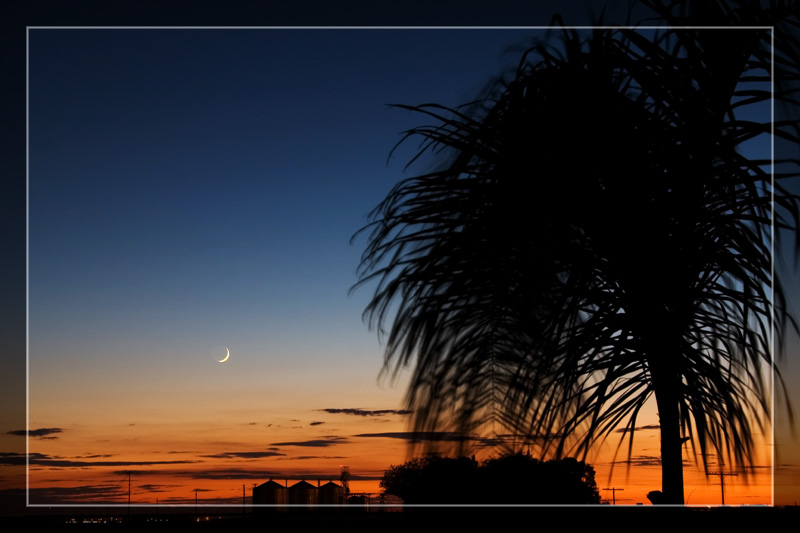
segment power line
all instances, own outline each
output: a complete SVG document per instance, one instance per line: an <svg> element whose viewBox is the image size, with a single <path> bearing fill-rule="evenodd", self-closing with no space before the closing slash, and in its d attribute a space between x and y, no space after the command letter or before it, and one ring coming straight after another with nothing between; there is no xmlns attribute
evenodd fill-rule
<svg viewBox="0 0 800 533"><path fill-rule="evenodd" d="M722 500L722 505L725 506L724 493L724 476L738 476L738 472L725 472L721 471L719 472L715 472L709 473L709 475L716 476L720 477L721 492Z"/></svg>
<svg viewBox="0 0 800 533"><path fill-rule="evenodd" d="M614 487L610 488L605 488L601 490L608 490L612 491L612 504L615 505L616 505L615 500L615 495L616 491L624 491L624 489L623 488L619 488Z"/></svg>

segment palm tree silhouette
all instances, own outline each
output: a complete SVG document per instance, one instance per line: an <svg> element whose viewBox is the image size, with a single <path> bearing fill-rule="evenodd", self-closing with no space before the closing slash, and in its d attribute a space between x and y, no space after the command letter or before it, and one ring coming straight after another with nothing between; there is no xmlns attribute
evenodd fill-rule
<svg viewBox="0 0 800 533"><path fill-rule="evenodd" d="M764 29L785 18L796 25L794 1L762 10L755 1L733 9L723 2L680 2L669 8L645 1L670 26L660 31L597 28L587 38L574 30L561 29L560 49L541 42L527 51L511 81L498 83L484 100L453 110L438 105L398 106L427 115L435 124L412 129L405 137L423 138L420 156L430 150L442 163L431 172L402 180L373 212L357 285L378 282L364 316L386 341L385 372L415 364L406 400L416 432L452 430L462 451L476 435L513 438L514 445L539 445L543 454L586 453L620 428L631 455L638 414L651 396L656 400L661 432L662 488L666 503L683 504L683 445L687 442L704 458L713 452L732 464L748 464L754 453L754 432L767 429L772 391L770 376L772 326L779 340L785 328L794 326L779 278L773 272L771 249L777 229L796 231L799 201L781 182L797 175L797 162L783 162L786 172L771 174L769 155L747 156L748 141L772 134L800 143L797 121L774 122L746 114L774 100L798 106L790 87L769 86L772 70L783 79L797 80L798 40ZM751 26L747 29L697 29L701 26ZM773 38L778 51L773 60L769 46Z"/></svg>

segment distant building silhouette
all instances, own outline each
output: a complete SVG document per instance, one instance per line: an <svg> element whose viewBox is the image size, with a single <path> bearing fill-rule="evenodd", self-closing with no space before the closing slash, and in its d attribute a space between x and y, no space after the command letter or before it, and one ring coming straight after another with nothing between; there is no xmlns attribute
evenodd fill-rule
<svg viewBox="0 0 800 533"><path fill-rule="evenodd" d="M301 505L316 506L319 502L318 488L306 481L301 481L289 487L289 503L295 505Z"/></svg>
<svg viewBox="0 0 800 533"><path fill-rule="evenodd" d="M321 481L317 481L317 487L306 481L301 481L289 487L280 484L272 479L262 484L255 486L252 493L252 501L255 512L260 512L273 510L284 511L291 505L314 507L318 505L342 505L346 504L344 490L342 486L330 481L320 486Z"/></svg>
<svg viewBox="0 0 800 533"><path fill-rule="evenodd" d="M288 488L272 480L266 482L253 488L253 494L252 501L254 505L254 509L259 511L271 508L257 507L260 505L266 505L275 506L271 509L282 510L286 510L286 505L289 501L289 497Z"/></svg>
<svg viewBox="0 0 800 533"><path fill-rule="evenodd" d="M331 481L319 487L319 503L325 505L340 505L344 503L344 487L337 484Z"/></svg>

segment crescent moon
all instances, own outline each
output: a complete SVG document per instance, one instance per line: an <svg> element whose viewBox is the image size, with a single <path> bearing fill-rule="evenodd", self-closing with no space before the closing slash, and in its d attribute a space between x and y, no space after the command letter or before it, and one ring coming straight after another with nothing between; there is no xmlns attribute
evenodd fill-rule
<svg viewBox="0 0 800 533"><path fill-rule="evenodd" d="M226 350L227 353L226 356L221 360L217 361L220 363L227 361L230 356L230 351L227 347Z"/></svg>

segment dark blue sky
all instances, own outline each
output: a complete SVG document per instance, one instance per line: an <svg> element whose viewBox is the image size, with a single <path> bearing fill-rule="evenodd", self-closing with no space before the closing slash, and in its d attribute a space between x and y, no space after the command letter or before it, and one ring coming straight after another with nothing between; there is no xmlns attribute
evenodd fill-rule
<svg viewBox="0 0 800 533"><path fill-rule="evenodd" d="M387 156L404 131L425 119L386 104L436 102L451 106L474 98L489 79L517 62L518 53L503 54L509 46L528 41L535 32L515 30L192 30L89 30L33 29L30 33L30 319L32 357L55 357L69 350L64 341L81 331L78 351L93 353L91 343L103 341L97 353L128 342L226 344L249 333L249 351L270 350L258 342L267 336L286 350L297 334L325 342L367 334L359 318L369 291L347 298L365 240L349 245L349 239L366 221L366 215L388 192L416 147L409 142L387 166Z"/></svg>

